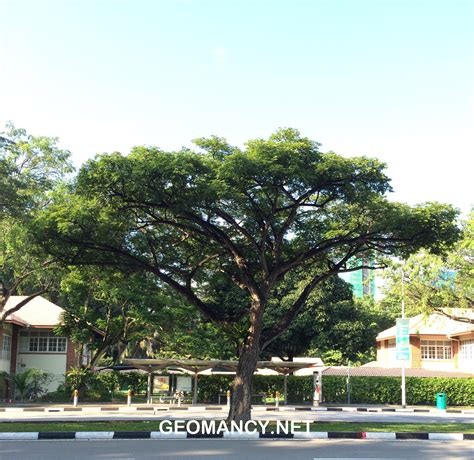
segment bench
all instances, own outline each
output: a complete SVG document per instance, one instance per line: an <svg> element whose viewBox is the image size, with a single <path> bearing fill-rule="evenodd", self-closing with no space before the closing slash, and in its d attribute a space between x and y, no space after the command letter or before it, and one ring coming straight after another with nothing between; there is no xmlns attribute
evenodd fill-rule
<svg viewBox="0 0 474 460"><path fill-rule="evenodd" d="M178 404L178 398L177 398L173 395L158 395L156 396L152 396L152 401L158 398L159 403L170 404ZM192 403L192 399L194 399L190 396L186 396L186 395L181 398L181 403Z"/></svg>

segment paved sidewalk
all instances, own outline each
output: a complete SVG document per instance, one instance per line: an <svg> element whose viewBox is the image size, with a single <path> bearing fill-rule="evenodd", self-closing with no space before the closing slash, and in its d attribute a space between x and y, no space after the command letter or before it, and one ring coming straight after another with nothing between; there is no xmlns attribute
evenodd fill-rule
<svg viewBox="0 0 474 460"><path fill-rule="evenodd" d="M197 410L162 410L158 409L144 410L133 410L129 411L121 410L102 411L100 407L96 408L91 408L87 411L65 411L49 412L41 411L31 412L9 411L0 413L0 422L45 422L90 421L120 421L174 419L186 420L223 419L227 417L227 411L220 408L216 410L206 410L205 406ZM279 411L253 410L252 418L258 420L305 420L335 422L341 421L350 422L417 423L474 423L474 415L470 414L437 412L382 412L348 411Z"/></svg>
<svg viewBox="0 0 474 460"><path fill-rule="evenodd" d="M86 413L109 412L115 412L132 413L144 411L157 412L182 411L192 412L219 411L229 411L226 405L179 405L156 404L150 405L144 404L140 404L128 406L124 404L79 404L76 408L72 405L58 404L49 404L47 405L15 405L0 407L0 418L3 413L33 413L82 412ZM278 407L267 405L256 405L251 409L255 412L325 412L329 411L338 412L363 412L374 413L389 412L404 413L469 414L474 414L474 409L456 409L455 407L442 410L431 407L423 406L410 406L406 408L401 408L400 406L376 405L323 405L319 406L299 405L282 405Z"/></svg>

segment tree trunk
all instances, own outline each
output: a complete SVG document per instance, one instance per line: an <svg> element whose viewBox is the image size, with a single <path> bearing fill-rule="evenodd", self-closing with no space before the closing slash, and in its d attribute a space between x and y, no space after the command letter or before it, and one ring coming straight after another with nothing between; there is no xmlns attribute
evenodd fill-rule
<svg viewBox="0 0 474 460"><path fill-rule="evenodd" d="M232 387L232 392L231 403L227 421L247 421L251 419L251 403L253 375L255 371L260 352L260 339L262 326L263 306L260 301L255 301L252 305L250 315L250 326L247 338L242 346L235 378Z"/></svg>
<svg viewBox="0 0 474 460"><path fill-rule="evenodd" d="M95 354L93 355L89 364L89 368L93 371L98 362L105 354L110 345L108 343L104 344L100 347L100 348L96 350Z"/></svg>

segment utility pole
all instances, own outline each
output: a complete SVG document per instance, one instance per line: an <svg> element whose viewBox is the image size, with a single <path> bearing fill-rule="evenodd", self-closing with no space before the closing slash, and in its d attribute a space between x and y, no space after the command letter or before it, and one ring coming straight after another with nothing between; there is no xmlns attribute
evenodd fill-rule
<svg viewBox="0 0 474 460"><path fill-rule="evenodd" d="M406 409L406 361L404 358L402 361L402 382L401 386L402 396L402 407ZM404 288L404 268L402 265L402 270L401 277L402 275L401 284L401 299L402 319L405 319L405 302L404 293L405 295Z"/></svg>

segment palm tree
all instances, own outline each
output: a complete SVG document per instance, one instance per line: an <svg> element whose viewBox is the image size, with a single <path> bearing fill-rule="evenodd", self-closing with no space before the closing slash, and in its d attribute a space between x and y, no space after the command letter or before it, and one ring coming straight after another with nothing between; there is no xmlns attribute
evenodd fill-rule
<svg viewBox="0 0 474 460"><path fill-rule="evenodd" d="M9 380L13 383L14 390L14 394L15 398L18 394L20 396L20 400L22 403L24 399L29 388L30 379L34 373L34 369L30 368L30 369L25 370L25 372L12 375L9 376Z"/></svg>

